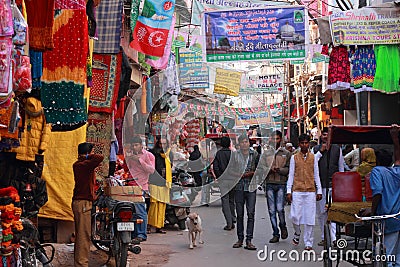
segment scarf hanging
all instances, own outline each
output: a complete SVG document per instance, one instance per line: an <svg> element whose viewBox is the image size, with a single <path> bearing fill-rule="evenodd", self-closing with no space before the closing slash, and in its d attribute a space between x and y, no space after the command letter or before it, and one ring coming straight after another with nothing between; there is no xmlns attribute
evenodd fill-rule
<svg viewBox="0 0 400 267"><path fill-rule="evenodd" d="M166 153L160 153L161 157L164 158L165 162L166 169L165 176L166 182L166 186L167 188L171 188L172 182L172 171L170 159L169 160L170 149L168 149Z"/></svg>

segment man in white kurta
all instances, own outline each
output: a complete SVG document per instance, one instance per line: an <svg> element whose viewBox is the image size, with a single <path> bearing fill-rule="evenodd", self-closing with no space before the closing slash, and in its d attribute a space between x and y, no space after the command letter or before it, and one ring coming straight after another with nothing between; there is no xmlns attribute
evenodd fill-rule
<svg viewBox="0 0 400 267"><path fill-rule="evenodd" d="M317 157L309 151L310 136L303 134L299 136L299 141L300 151L292 156L290 161L289 174L287 185L287 200L292 202L290 216L295 230L294 237L292 241L293 245L298 245L301 232L300 225L304 225L304 231L303 238L306 250L312 250L313 242L313 229L315 224L316 208L316 201L322 200L322 190L319 176L318 161L319 158Z"/></svg>

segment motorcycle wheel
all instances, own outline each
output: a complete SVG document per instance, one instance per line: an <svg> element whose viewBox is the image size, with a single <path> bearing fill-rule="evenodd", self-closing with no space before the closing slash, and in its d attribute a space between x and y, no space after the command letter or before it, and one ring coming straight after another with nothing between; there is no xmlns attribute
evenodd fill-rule
<svg viewBox="0 0 400 267"><path fill-rule="evenodd" d="M128 248L128 244L122 242L121 237L119 233L116 233L114 240L114 251L115 263L116 267L126 267L127 263Z"/></svg>
<svg viewBox="0 0 400 267"><path fill-rule="evenodd" d="M106 216L105 214L99 215L95 217L95 213L92 216L91 240L94 246L98 249L104 251L108 253L110 252L109 244L110 243L104 240L108 239L105 235L106 232L107 234Z"/></svg>

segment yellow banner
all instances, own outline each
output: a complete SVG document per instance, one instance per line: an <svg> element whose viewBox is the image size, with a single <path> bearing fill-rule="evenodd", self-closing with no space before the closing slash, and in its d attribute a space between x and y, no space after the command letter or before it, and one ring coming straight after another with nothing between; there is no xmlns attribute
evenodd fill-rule
<svg viewBox="0 0 400 267"><path fill-rule="evenodd" d="M226 70L217 67L216 71L216 75L214 89L214 93L229 95L234 96L238 96L239 94L240 87L241 81L241 77L242 73L234 71Z"/></svg>

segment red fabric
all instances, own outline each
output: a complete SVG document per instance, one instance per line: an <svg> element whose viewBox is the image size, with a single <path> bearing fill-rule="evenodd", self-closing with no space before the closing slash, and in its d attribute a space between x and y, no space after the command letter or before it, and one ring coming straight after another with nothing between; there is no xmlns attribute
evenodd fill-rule
<svg viewBox="0 0 400 267"><path fill-rule="evenodd" d="M27 20L29 27L29 48L41 51L49 50L54 48L53 37L53 31L52 33L54 18L54 0L36 0L32 1L25 1L26 8L27 14Z"/></svg>
<svg viewBox="0 0 400 267"><path fill-rule="evenodd" d="M349 88L351 80L350 73L350 63L347 50L347 47L343 46L338 47L334 47L331 52L328 70L328 86L330 85L333 87L327 89L334 89L343 87L345 82Z"/></svg>
<svg viewBox="0 0 400 267"><path fill-rule="evenodd" d="M55 22L54 43L55 49L43 54L43 67L50 71L56 71L56 68L61 67L66 67L71 70L75 68L86 68L87 55L88 51L88 26L86 12L85 10L61 10L62 13L57 15ZM68 80L76 80L73 78L65 78ZM68 73L64 73L63 75L68 75Z"/></svg>
<svg viewBox="0 0 400 267"><path fill-rule="evenodd" d="M339 108L337 107L335 107L331 109L331 119L343 119L344 117L343 112L342 115L339 111Z"/></svg>
<svg viewBox="0 0 400 267"><path fill-rule="evenodd" d="M162 57L164 53L164 48L167 42L168 37L169 29L155 28L149 27L151 26L146 25L139 21L137 21L133 34L133 40L129 45L136 50L145 54L158 57ZM141 33L144 32L144 36L142 38Z"/></svg>
<svg viewBox="0 0 400 267"><path fill-rule="evenodd" d="M93 85L90 91L89 111L94 112L101 112L112 113L114 107L117 101L121 74L122 54L120 53L116 55L110 54L93 54Z"/></svg>

